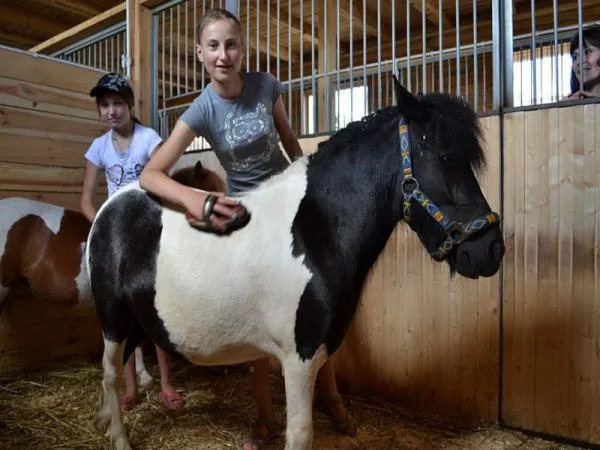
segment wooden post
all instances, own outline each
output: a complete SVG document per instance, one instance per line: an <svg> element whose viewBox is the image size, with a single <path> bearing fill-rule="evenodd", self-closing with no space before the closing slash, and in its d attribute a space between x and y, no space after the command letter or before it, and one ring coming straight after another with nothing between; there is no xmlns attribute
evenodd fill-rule
<svg viewBox="0 0 600 450"><path fill-rule="evenodd" d="M335 2L329 1L318 1L318 35L319 39L318 54L318 73L323 74L334 69L338 69L336 66L337 45L336 36L336 11ZM313 93L315 101L317 102L318 120L318 129L314 131L322 132L331 130L334 116L334 94L333 85L328 78L320 77L318 80L318 93Z"/></svg>
<svg viewBox="0 0 600 450"><path fill-rule="evenodd" d="M151 63L152 51L151 41L152 35L152 14L148 4L142 0L130 0L128 5L129 9L129 18L131 25L128 30L129 34L131 58L132 62L130 74L135 97L135 114L144 125L150 126L152 119L152 113L151 109L152 101L152 67Z"/></svg>

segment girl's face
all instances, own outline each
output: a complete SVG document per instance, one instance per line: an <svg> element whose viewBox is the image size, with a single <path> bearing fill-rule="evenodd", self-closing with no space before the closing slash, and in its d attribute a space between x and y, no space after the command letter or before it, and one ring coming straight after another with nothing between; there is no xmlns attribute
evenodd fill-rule
<svg viewBox="0 0 600 450"><path fill-rule="evenodd" d="M600 84L600 48L585 42L584 43L584 53L583 58L579 58L579 49L575 50L573 57L573 63L572 68L579 82L581 82L581 70L583 70L583 80L584 90L592 89L595 85Z"/></svg>
<svg viewBox="0 0 600 450"><path fill-rule="evenodd" d="M101 118L107 121L112 128L120 128L129 125L131 118L131 113L130 108L126 101L119 95L115 93L106 93L98 100L98 107Z"/></svg>
<svg viewBox="0 0 600 450"><path fill-rule="evenodd" d="M218 19L204 27L200 38L200 42L197 47L197 54L199 59L204 65L210 75L212 80L222 83L229 81L238 75L240 71L243 51L242 51L241 36L237 27L227 19Z"/></svg>

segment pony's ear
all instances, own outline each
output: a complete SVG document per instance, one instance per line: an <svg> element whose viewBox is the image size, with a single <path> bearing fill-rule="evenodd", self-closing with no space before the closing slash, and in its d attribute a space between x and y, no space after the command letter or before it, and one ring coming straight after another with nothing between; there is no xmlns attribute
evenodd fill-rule
<svg viewBox="0 0 600 450"><path fill-rule="evenodd" d="M406 116L409 120L413 120L418 121L424 119L425 115L425 108L421 101L402 86L395 74L393 77L394 86L396 95L397 105L401 113Z"/></svg>
<svg viewBox="0 0 600 450"><path fill-rule="evenodd" d="M197 161L195 164L194 169L194 175L197 181L201 180L205 177L205 172L201 162Z"/></svg>

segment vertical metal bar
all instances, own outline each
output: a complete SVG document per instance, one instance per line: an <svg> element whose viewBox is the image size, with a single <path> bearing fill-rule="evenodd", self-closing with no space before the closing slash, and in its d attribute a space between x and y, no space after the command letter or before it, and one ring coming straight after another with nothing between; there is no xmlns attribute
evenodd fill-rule
<svg viewBox="0 0 600 450"><path fill-rule="evenodd" d="M159 62L158 57L158 49L159 45L158 40L158 33L159 19L157 15L152 15L151 22L151 49L152 53L151 58L151 77L152 81L151 90L151 124L148 124L157 130L158 122L158 101L159 97L158 92L158 66Z"/></svg>
<svg viewBox="0 0 600 450"><path fill-rule="evenodd" d="M381 51L381 36L382 32L381 27L381 0L377 0L377 31L378 29L377 38L377 87L378 91L377 102L377 108L381 110L382 104L382 93L381 70L381 58L382 60Z"/></svg>
<svg viewBox="0 0 600 450"><path fill-rule="evenodd" d="M396 1L391 1L391 19L392 17L391 23L392 45L392 75L396 75L397 70L396 57L396 30L395 26L396 20ZM389 76L386 82L386 86L388 86L388 92L389 90ZM388 105L390 104L388 101Z"/></svg>
<svg viewBox="0 0 600 450"><path fill-rule="evenodd" d="M559 69L560 56L561 52L559 52L558 43L558 4L557 0L553 0L553 32L554 54L554 58L552 59L554 64L554 75L556 86L556 96L553 100L558 101L560 98Z"/></svg>
<svg viewBox="0 0 600 450"><path fill-rule="evenodd" d="M409 0L406 0L406 65L407 75L406 88L412 92L411 73L411 60L410 62L411 54L411 46L410 25L411 21L410 20L411 9Z"/></svg>
<svg viewBox="0 0 600 450"><path fill-rule="evenodd" d="M487 78L486 74L487 70L486 69L487 67L485 53L482 55L483 71L482 69L483 87L483 106L482 110L486 110L487 108Z"/></svg>
<svg viewBox="0 0 600 450"><path fill-rule="evenodd" d="M185 93L189 93L189 80L188 71L189 67L188 63L189 55L189 50L188 45L189 37L188 14L189 2L186 0L185 3L185 11L184 15L185 25L185 45L184 47L185 63L184 67L185 71Z"/></svg>
<svg viewBox="0 0 600 450"><path fill-rule="evenodd" d="M312 128L314 132L321 131L317 128L319 123L318 116L318 108L322 105L318 105L318 95L316 81L316 75L315 50L315 0L311 0L311 65L312 69L311 74L311 88L313 101L312 106ZM309 123L308 128L307 132L310 132L310 125ZM321 71L322 67L319 67L319 71Z"/></svg>
<svg viewBox="0 0 600 450"><path fill-rule="evenodd" d="M456 50L456 95L461 97L461 91L460 80L461 82L460 73L460 61L461 57L460 44L460 0L455 0L455 18L456 40L455 46Z"/></svg>
<svg viewBox="0 0 600 450"><path fill-rule="evenodd" d="M478 84L478 40L477 29L478 23L477 4L477 0L473 0L473 60L473 77L474 93L474 97L473 104L474 102L475 111L478 111L478 99L479 101Z"/></svg>
<svg viewBox="0 0 600 450"><path fill-rule="evenodd" d="M340 30L340 1L336 0L336 52L337 50L336 59L336 88L337 104L335 114L336 121L335 125L335 129L340 129L340 78L341 58L340 45L341 41Z"/></svg>
<svg viewBox="0 0 600 450"><path fill-rule="evenodd" d="M257 0L256 5L256 61L256 71L260 73L260 0Z"/></svg>
<svg viewBox="0 0 600 450"><path fill-rule="evenodd" d="M504 107L512 107L513 103L513 47L512 0L504 0L492 2L492 45L493 49L492 53L493 63L492 67L493 93L493 108L498 110Z"/></svg>
<svg viewBox="0 0 600 450"><path fill-rule="evenodd" d="M464 80L465 86L465 92L466 102L469 103L469 98L470 100L469 93L469 60L468 55L464 55L465 69L465 82Z"/></svg>
<svg viewBox="0 0 600 450"><path fill-rule="evenodd" d="M304 88L304 70L303 72L304 64L303 39L304 33L304 0L301 0L300 5L300 117L301 129L304 123L305 125L304 108L305 97ZM317 100L313 97L313 101ZM313 91L313 96L316 94Z"/></svg>
<svg viewBox="0 0 600 450"><path fill-rule="evenodd" d="M115 72L115 37L114 35L111 39L111 72Z"/></svg>
<svg viewBox="0 0 600 450"><path fill-rule="evenodd" d="M443 44L442 40L443 32L443 23L442 16L443 18L442 9L442 0L438 0L438 66L439 88L440 92L444 92L443 81L444 83L443 76L444 75L443 68Z"/></svg>
<svg viewBox="0 0 600 450"><path fill-rule="evenodd" d="M177 63L176 61L177 67L177 95L181 95L181 76L180 72L181 68L181 57L180 53L181 45L181 25L180 21L181 17L180 2L177 5Z"/></svg>
<svg viewBox="0 0 600 450"><path fill-rule="evenodd" d="M421 63L422 67L422 91L425 95L427 92L427 82L426 59L427 48L426 45L426 7L425 0L421 0L421 11L422 41Z"/></svg>
<svg viewBox="0 0 600 450"><path fill-rule="evenodd" d="M198 61L197 52L197 45L199 44L198 40L197 31L197 0L193 0L193 30L194 37L193 41L195 45L192 54L193 52L193 91L196 91L198 89L197 82L197 59Z"/></svg>
<svg viewBox="0 0 600 450"><path fill-rule="evenodd" d="M166 108L166 63L165 56L166 52L165 48L166 42L166 11L161 11L162 24L161 28L162 48L161 56L162 62L162 78L161 76L162 84L162 112L161 117L163 118L162 123L164 127L164 115ZM161 128L162 137L166 139L166 131Z"/></svg>
<svg viewBox="0 0 600 450"><path fill-rule="evenodd" d="M250 0L247 0L246 5L246 70L250 70L250 49L251 51L250 42Z"/></svg>
<svg viewBox="0 0 600 450"><path fill-rule="evenodd" d="M205 88L206 84L206 71L203 63L201 66L201 87L202 91ZM206 0L203 0L202 6L203 16L206 12ZM247 41L248 51L248 56L246 57L249 57L249 41ZM246 65L247 69L249 70L249 65Z"/></svg>
<svg viewBox="0 0 600 450"><path fill-rule="evenodd" d="M319 130L322 131L329 131L331 128L331 122L330 87L329 70L330 72L328 55L329 47L328 37L329 33L324 29L324 49L325 71L325 115L326 119L325 123L328 130ZM324 18L325 26L327 27L329 23L329 10L327 7L327 1L324 1Z"/></svg>
<svg viewBox="0 0 600 450"><path fill-rule="evenodd" d="M353 54L354 50L353 43L353 25L354 21L353 16L353 1L349 1L349 19L350 23L349 28L349 76L350 100L350 120L354 119L353 118L353 104L354 106L353 97L353 93L354 89L353 84Z"/></svg>
<svg viewBox="0 0 600 450"><path fill-rule="evenodd" d="M288 113L292 119L293 118L292 101L292 17L291 13L292 11L292 7L291 2L288 2L288 65Z"/></svg>
<svg viewBox="0 0 600 450"><path fill-rule="evenodd" d="M266 52L267 62L267 72L271 72L270 65L270 43L271 33L270 29L271 25L271 8L270 1L271 0L267 1L267 32L266 30L267 36L267 48Z"/></svg>
<svg viewBox="0 0 600 450"><path fill-rule="evenodd" d="M280 22L281 18L280 11L281 9L280 0L277 0L277 4L276 22L277 23L276 28L276 46L277 50L276 69L276 75L278 80L282 79L281 78L280 73L280 32L281 32L280 27Z"/></svg>
<svg viewBox="0 0 600 450"><path fill-rule="evenodd" d="M122 54L121 47L121 36L119 33L117 36L117 51L118 55L117 64L118 69L117 70L118 73L123 73L122 69L123 69L120 58Z"/></svg>
<svg viewBox="0 0 600 450"><path fill-rule="evenodd" d="M536 28L535 5L535 0L531 0L531 37L530 52L531 74L532 75L531 84L532 95L531 96L533 105L538 104L537 97L537 81L536 74L537 76L536 51Z"/></svg>
<svg viewBox="0 0 600 450"><path fill-rule="evenodd" d="M579 69L580 73L579 80L579 89L584 91L583 63L585 56L582 25L583 21L582 0L577 0L578 18L578 31L579 43Z"/></svg>
<svg viewBox="0 0 600 450"><path fill-rule="evenodd" d="M362 12L363 26L363 79L365 90L365 113L369 113L368 104L368 97L371 95L368 91L368 84L366 67L367 65L367 36L366 32L367 24L367 13L366 0L363 0L363 8Z"/></svg>

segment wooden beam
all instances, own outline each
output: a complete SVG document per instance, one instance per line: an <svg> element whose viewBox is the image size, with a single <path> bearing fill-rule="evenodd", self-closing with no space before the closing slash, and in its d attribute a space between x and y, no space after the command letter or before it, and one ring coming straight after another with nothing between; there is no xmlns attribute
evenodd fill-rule
<svg viewBox="0 0 600 450"><path fill-rule="evenodd" d="M330 1L325 4L319 2L317 17L313 18L318 21L318 34L320 39L318 49L318 71L320 75L337 69L336 26L336 8L335 3ZM320 77L318 80L318 96L313 93L313 99L317 101L318 119L316 132L333 129L331 125L333 121L334 111L334 90L331 85L329 77Z"/></svg>
<svg viewBox="0 0 600 450"><path fill-rule="evenodd" d="M350 0L339 0L340 14L341 16L346 18L352 22L350 26L359 27L362 31L363 23L363 10L362 6L353 5L352 18L350 18ZM373 35L377 36L378 32L376 24L376 16L374 22L375 26L371 25L372 20L369 20L370 15L367 15L366 27L367 29L367 34Z"/></svg>
<svg viewBox="0 0 600 450"><path fill-rule="evenodd" d="M6 45L22 49L28 49L31 45L35 45L38 41L30 37L23 35L19 33L11 33L0 31L0 42L2 42Z"/></svg>
<svg viewBox="0 0 600 450"><path fill-rule="evenodd" d="M125 2L120 4L76 26L70 29L57 34L51 38L29 49L32 52L40 52L49 53L52 51L68 45L87 36L91 35L97 31L125 19ZM0 15L2 13L0 8Z"/></svg>
<svg viewBox="0 0 600 450"><path fill-rule="evenodd" d="M15 27L27 29L33 29L49 35L54 35L59 33L66 29L64 25L41 17L19 11L18 9L9 8L4 6L0 6L0 22Z"/></svg>
<svg viewBox="0 0 600 450"><path fill-rule="evenodd" d="M252 49L260 51L266 55L268 54L273 58L277 57L276 39L270 39L270 44L267 49L267 41L266 37L260 40L259 48L257 50L255 35L256 37L256 27L254 27L254 34L252 37L252 30L249 44ZM270 17L270 30L276 30L277 24L276 10L270 5L271 10ZM280 42L280 50L279 48L280 59L287 62L289 47ZM280 30L284 30L290 26L287 20L287 14L285 18L282 15L279 22ZM266 23L268 19L267 13L261 8L259 15L261 24ZM292 61L299 59L299 53L292 50ZM257 11L255 7L251 6L250 11L256 19ZM311 39L311 35L304 33L303 37L306 38ZM292 27L292 29L299 33L299 29ZM264 30L266 31L267 26L264 26ZM245 22L242 26L246 26ZM314 45L318 45L316 41Z"/></svg>
<svg viewBox="0 0 600 450"><path fill-rule="evenodd" d="M152 12L150 8L143 6L143 0L129 0L129 17L133 25L130 29L131 52L132 56L131 77L135 98L135 113L139 120L147 126L150 126L152 119L152 113L151 109L152 101L152 78L153 76L151 60L152 54L151 48L152 28Z"/></svg>
<svg viewBox="0 0 600 450"><path fill-rule="evenodd" d="M437 3L432 0L425 0L424 2L421 0L409 0L410 6L421 14L425 13L427 19L432 23L439 26L440 16L441 18L443 27L453 27L454 23L447 15L442 12L440 13ZM425 3L425 11L423 11L423 3Z"/></svg>
<svg viewBox="0 0 600 450"><path fill-rule="evenodd" d="M38 3L46 5L67 13L72 14L76 14L83 17L87 19L95 16L101 13L102 11L95 8L82 1L72 0L36 0Z"/></svg>

